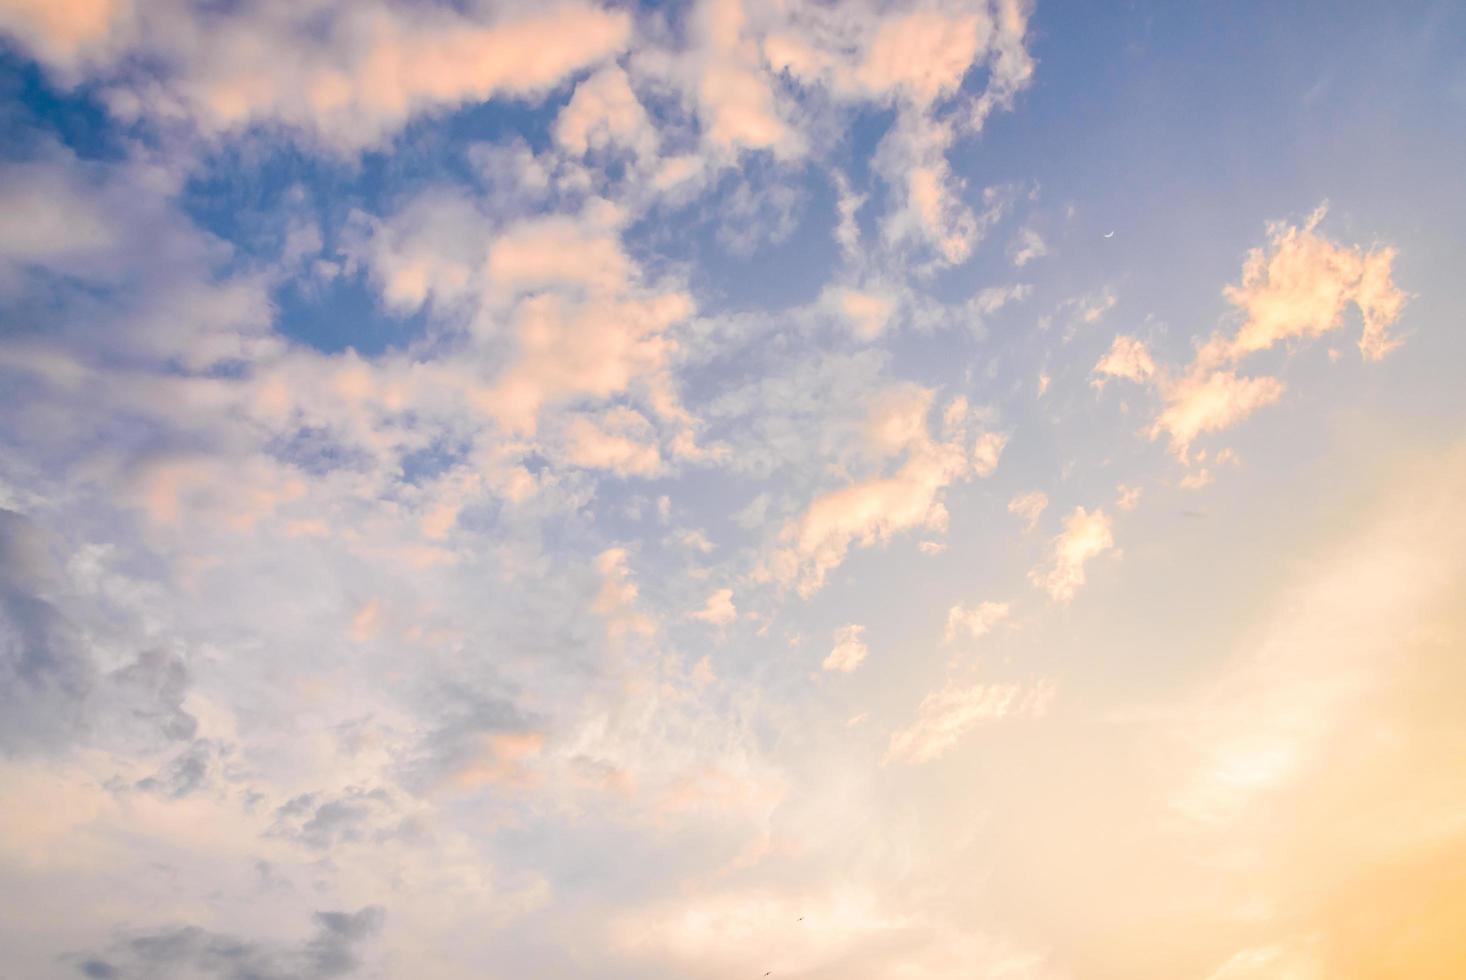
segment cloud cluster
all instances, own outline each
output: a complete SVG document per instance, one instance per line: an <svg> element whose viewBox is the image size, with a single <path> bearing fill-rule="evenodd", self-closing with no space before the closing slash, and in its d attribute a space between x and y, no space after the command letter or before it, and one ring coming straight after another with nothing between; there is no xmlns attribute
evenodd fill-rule
<svg viewBox="0 0 1466 980"><path fill-rule="evenodd" d="M1225 296L1243 318L1234 332L1217 332L1199 346L1190 365L1178 371L1158 369L1143 341L1120 335L1094 368L1096 388L1112 377L1157 386L1164 405L1148 430L1152 438L1167 437L1172 451L1185 461L1193 441L1203 435L1228 429L1281 398L1286 387L1277 377L1243 375L1237 367L1246 357L1289 341L1308 341L1342 328L1348 305L1357 307L1364 326L1358 344L1365 361L1378 361L1400 344L1388 332L1401 315L1407 296L1393 281L1394 248L1365 249L1339 245L1316 232L1327 211L1322 205L1299 227L1280 221L1269 226L1267 247L1249 251L1239 283L1225 288Z"/></svg>

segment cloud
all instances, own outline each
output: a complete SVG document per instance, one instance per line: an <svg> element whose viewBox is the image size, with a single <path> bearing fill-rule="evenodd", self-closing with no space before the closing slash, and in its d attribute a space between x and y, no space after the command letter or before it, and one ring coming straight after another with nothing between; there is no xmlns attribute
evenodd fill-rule
<svg viewBox="0 0 1466 980"><path fill-rule="evenodd" d="M980 438L971 457L963 446L967 432L965 402L955 401L948 406L942 432L947 441L938 442L929 435L910 447L901 466L889 476L875 476L817 496L799 519L786 525L780 535L781 547L773 554L769 571L777 581L796 583L801 594L810 595L821 587L828 572L841 564L851 545L868 547L888 540L898 533L919 528L942 532L947 527L947 511L941 501L942 491L954 482L990 472L997 459L991 436Z"/></svg>
<svg viewBox="0 0 1466 980"><path fill-rule="evenodd" d="M880 455L893 455L928 439L928 419L935 393L934 389L912 384L890 386L881 390L872 398L866 425L867 440Z"/></svg>
<svg viewBox="0 0 1466 980"><path fill-rule="evenodd" d="M17 37L43 60L52 63L68 73L72 72L91 50L106 38L116 22L127 14L130 4L122 0L8 0L0 6L0 29Z"/></svg>
<svg viewBox="0 0 1466 980"><path fill-rule="evenodd" d="M704 134L707 140L722 151L735 153L741 149L766 149L783 158L798 155L806 148L802 137L781 118L771 80L762 67L757 40L746 31L746 13L742 0L715 0L700 7L695 17L701 49L697 52L695 90Z"/></svg>
<svg viewBox="0 0 1466 980"><path fill-rule="evenodd" d="M1009 603L985 601L975 607L953 606L949 609L944 636L944 640L949 643L963 636L969 639L977 639L987 634L997 625L1007 619L1010 610Z"/></svg>
<svg viewBox="0 0 1466 980"><path fill-rule="evenodd" d="M1191 444L1198 436L1232 427L1259 409L1278 401L1285 390L1282 382L1272 377L1243 377L1232 371L1218 370L1189 376L1166 385L1164 389L1165 406L1150 428L1151 439L1167 434L1172 450L1184 460Z"/></svg>
<svg viewBox="0 0 1466 980"><path fill-rule="evenodd" d="M1030 228L1023 228L1009 246L1009 255L1015 267L1021 268L1031 262L1048 254L1047 246L1037 232Z"/></svg>
<svg viewBox="0 0 1466 980"><path fill-rule="evenodd" d="M1027 84L1033 67L1025 48L1026 10L1018 4L1002 3L994 9L986 5L944 9L939 5L875 15L856 8L800 10L800 15L768 32L762 48L772 68L844 101L872 101L892 103L898 116L877 150L876 168L893 190L891 207L881 226L886 244L898 248L913 243L930 250L941 265L966 261L984 230L1001 214L1004 204L985 194L986 212L979 217L963 199L964 183L952 169L946 155L956 138L978 130L992 110L1009 105L1013 95ZM964 96L961 83L978 64L987 64L989 72L985 87ZM947 103L958 103L958 109L938 113Z"/></svg>
<svg viewBox="0 0 1466 980"><path fill-rule="evenodd" d="M1292 338L1312 339L1341 327L1346 306L1354 303L1364 322L1358 346L1366 361L1379 361L1400 343L1388 335L1389 328L1398 320L1407 298L1393 282L1391 269L1397 251L1387 246L1366 252L1358 247L1344 248L1315 233L1326 213L1326 206L1319 206L1301 228L1280 222L1269 225L1269 245L1249 251L1239 285L1226 287L1225 297L1243 313L1245 320L1224 348L1224 356L1234 361Z"/></svg>
<svg viewBox="0 0 1466 980"><path fill-rule="evenodd" d="M1120 378L1143 384L1156 373L1156 367L1144 343L1133 337L1117 335L1109 350L1095 365L1094 372L1097 376L1092 383L1096 388L1103 388L1105 381L1110 378Z"/></svg>
<svg viewBox="0 0 1466 980"><path fill-rule="evenodd" d="M192 926L179 926L152 932L140 932L114 945L108 951L85 958L79 967L83 975L92 978L120 978L128 980L181 974L232 979L247 977L263 980L321 980L353 974L362 965L360 947L379 933L386 917L381 906L367 906L353 913L330 911L314 913L315 933L302 943L292 945L252 939Z"/></svg>
<svg viewBox="0 0 1466 980"><path fill-rule="evenodd" d="M850 624L837 629L833 636L834 645L828 655L822 662L822 669L828 672L850 673L857 669L868 656L869 650L861 636L866 628L862 625Z"/></svg>
<svg viewBox="0 0 1466 980"><path fill-rule="evenodd" d="M1087 511L1082 507L1076 507L1065 520L1063 532L1053 540L1053 560L1047 568L1034 569L1030 574L1030 580L1037 586L1045 590L1056 602L1068 603L1086 581L1085 566L1088 561L1114 547L1110 520L1103 510Z"/></svg>
<svg viewBox="0 0 1466 980"><path fill-rule="evenodd" d="M608 635L614 640L630 635L648 635L656 631L654 620L637 608L638 589L627 563L628 555L623 547L608 548L597 556L595 566L601 578L601 587L592 605L592 609L603 617Z"/></svg>
<svg viewBox="0 0 1466 980"><path fill-rule="evenodd" d="M117 83L107 94L114 111L124 116L184 116L206 135L238 132L255 125L281 126L345 153L383 144L416 115L505 96L535 99L576 72L600 63L626 48L631 36L630 16L587 4L565 3L547 11L507 11L490 21L443 6L413 9L387 2L366 2L326 13L312 8L268 9L249 7L210 13L172 4L138 5L134 17L118 22L109 47L114 60L154 57L168 68L152 83ZM99 61L98 72L112 66Z"/></svg>
<svg viewBox="0 0 1466 980"><path fill-rule="evenodd" d="M1217 332L1200 345L1191 364L1180 373L1158 372L1137 361L1138 351L1129 346L1120 351L1121 338L1101 365L1111 364L1105 372L1133 378L1138 373L1155 377L1165 405L1149 430L1153 439L1165 434L1175 455L1185 461L1193 441L1201 435L1231 428L1261 408L1278 401L1285 390L1283 381L1269 376L1244 376L1235 369L1242 359L1286 341L1312 339L1341 328L1346 307L1352 302L1359 310L1365 326L1358 345L1366 361L1379 361L1399 343L1387 334L1401 315L1407 297L1390 278L1395 249L1383 246L1368 252L1338 245L1315 233L1326 212L1320 206L1301 228L1281 222L1269 225L1268 246L1249 251L1239 285L1225 287L1226 298L1240 310L1244 320L1233 334Z"/></svg>
<svg viewBox="0 0 1466 980"><path fill-rule="evenodd" d="M658 141L657 133L641 103L632 89L626 73L619 66L610 65L578 84L570 101L556 118L554 130L556 140L566 151L575 156L613 148L625 148L641 159L656 156Z"/></svg>
<svg viewBox="0 0 1466 980"><path fill-rule="evenodd" d="M895 311L895 302L890 296L872 292L866 292L850 289L840 289L835 296L835 306L849 323L856 338L863 341L872 341L884 333Z"/></svg>
<svg viewBox="0 0 1466 980"><path fill-rule="evenodd" d="M54 599L73 589L58 559L56 542L25 516L0 508L0 753L63 752L84 743L148 752L193 736L198 722L181 707L189 685L189 672L181 660L171 653L148 649L112 669L103 669L87 646L86 633Z"/></svg>
<svg viewBox="0 0 1466 980"><path fill-rule="evenodd" d="M972 463L974 471L979 477L989 477L996 471L1001 454L1007 443L1007 436L999 433L987 432L977 436L972 453Z"/></svg>
<svg viewBox="0 0 1466 980"><path fill-rule="evenodd" d="M621 407L608 410L595 419L582 415L573 416L565 425L565 461L575 466L608 470L621 476L651 476L661 471L663 463L653 427L644 416L632 409Z"/></svg>
<svg viewBox="0 0 1466 980"><path fill-rule="evenodd" d="M1044 492L1035 490L1019 494L1012 498L1008 504L1008 512L1018 517L1024 522L1025 530L1031 531L1036 527L1038 522L1048 505L1048 497Z"/></svg>
<svg viewBox="0 0 1466 980"><path fill-rule="evenodd" d="M712 593L708 598L704 609L690 613L690 618L716 626L724 626L737 619L737 610L732 600L733 592L732 588L722 588Z"/></svg>
<svg viewBox="0 0 1466 980"><path fill-rule="evenodd" d="M918 708L918 719L910 726L892 734L882 764L900 762L916 764L932 761L947 753L967 733L980 725L1007 719L1030 719L1042 717L1047 711L1055 690L1051 682L1043 681L1030 685L1016 683L961 686L949 680L944 687L928 694Z"/></svg>

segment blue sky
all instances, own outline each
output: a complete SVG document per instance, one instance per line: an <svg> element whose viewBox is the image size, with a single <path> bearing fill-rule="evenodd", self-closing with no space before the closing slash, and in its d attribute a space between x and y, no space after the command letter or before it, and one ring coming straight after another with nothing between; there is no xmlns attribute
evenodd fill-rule
<svg viewBox="0 0 1466 980"><path fill-rule="evenodd" d="M1466 18L1459 5L923 3L252 2L220 6L176 0L0 0L0 855L0 944L18 977L788 977L953 978L1454 976L1466 827L1458 770L1466 570L1461 161L1466 160Z"/></svg>

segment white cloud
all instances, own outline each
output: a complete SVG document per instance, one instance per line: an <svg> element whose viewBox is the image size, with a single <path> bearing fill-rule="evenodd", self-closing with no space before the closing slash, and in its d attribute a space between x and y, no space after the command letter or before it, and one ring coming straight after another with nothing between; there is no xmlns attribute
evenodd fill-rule
<svg viewBox="0 0 1466 980"><path fill-rule="evenodd" d="M977 446L985 454L975 460L963 447L967 432L965 402L954 401L948 405L940 442L928 436L910 446L903 464L889 476L875 476L817 496L799 519L786 525L780 536L780 548L773 554L768 571L778 582L795 583L802 594L811 594L821 587L828 572L840 565L852 544L867 547L889 540L897 533L922 528L931 531L945 531L948 517L940 496L948 485L984 470L997 457L990 441L979 440Z"/></svg>
<svg viewBox="0 0 1466 980"><path fill-rule="evenodd" d="M1103 510L1087 511L1082 507L1076 507L1065 520L1063 532L1053 540L1053 559L1047 568L1036 569L1029 575L1033 583L1046 591L1055 601L1067 603L1086 582L1085 566L1091 559L1114 547L1110 520Z"/></svg>
<svg viewBox="0 0 1466 980"><path fill-rule="evenodd" d="M1167 434L1172 450L1185 461L1193 441L1201 435L1230 428L1263 407L1278 401L1284 392L1284 382L1271 376L1242 376L1234 367L1249 355L1288 340L1316 338L1342 327L1344 310L1352 302L1359 310L1365 326L1358 345L1365 360L1380 360L1399 343L1387 335L1401 314L1407 297L1391 280L1394 249L1385 246L1369 252L1337 245L1315 233L1326 211L1320 206L1301 228L1284 223L1270 224L1268 246L1250 250L1239 285L1226 287L1225 294L1245 318L1233 335L1218 332L1200 346L1191 364L1181 373L1154 372L1165 405L1149 430L1152 438ZM1128 348L1111 373L1152 375Z"/></svg>
<svg viewBox="0 0 1466 980"><path fill-rule="evenodd" d="M1094 372L1097 376L1091 384L1101 389L1108 378L1121 378L1139 383L1147 382L1156 373L1156 367L1144 343L1135 338L1117 334L1110 349L1095 365Z"/></svg>
<svg viewBox="0 0 1466 980"><path fill-rule="evenodd" d="M205 133L234 132L255 124L279 124L299 130L341 151L354 151L384 142L416 114L485 101L497 95L532 97L545 92L575 72L604 61L625 48L630 39L630 16L585 4L561 4L548 11L511 12L488 20L441 6L418 10L370 0L328 12L309 5L278 9L247 7L207 16L192 7L170 4L138 5L135 18L113 23L119 28L112 45L118 57L155 55L169 67L160 84L113 89L109 97L116 112L168 116L182 111Z"/></svg>
<svg viewBox="0 0 1466 980"><path fill-rule="evenodd" d="M985 432L978 436L974 443L972 454L973 471L980 477L990 477L997 469L999 460L1008 440L1007 436L999 433Z"/></svg>
<svg viewBox="0 0 1466 980"><path fill-rule="evenodd" d="M715 591L708 597L705 607L701 610L691 613L690 618L708 623L715 626L722 626L732 622L737 618L737 610L732 600L733 592L732 588L724 588Z"/></svg>
<svg viewBox="0 0 1466 980"><path fill-rule="evenodd" d="M828 655L822 662L822 669L826 671L849 673L857 669L868 656L869 650L862 636L865 629L863 625L852 624L837 629L833 637L834 645Z"/></svg>
<svg viewBox="0 0 1466 980"><path fill-rule="evenodd" d="M949 609L944 636L945 642L951 642L963 636L969 639L977 639L987 634L997 625L1007 619L1010 610L1009 603L985 601L975 607L953 606Z"/></svg>
<svg viewBox="0 0 1466 980"><path fill-rule="evenodd" d="M640 157L653 157L657 150L657 134L645 110L630 85L627 75L619 66L611 65L577 85L573 97L556 118L554 130L556 140L572 155L580 156L590 151L619 146L627 148Z"/></svg>
<svg viewBox="0 0 1466 980"><path fill-rule="evenodd" d="M1400 343L1387 335L1402 311L1407 297L1391 280L1395 249L1383 246L1366 253L1358 247L1344 248L1324 238L1315 231L1327 211L1320 206L1301 228L1278 222L1269 227L1269 246L1249 251L1240 285L1226 287L1225 296L1244 313L1245 320L1225 348L1225 356L1234 360L1292 338L1313 338L1341 327L1345 307L1352 302L1359 310L1364 324L1358 346L1365 360L1380 360Z"/></svg>
<svg viewBox="0 0 1466 980"><path fill-rule="evenodd" d="M608 410L595 419L582 415L573 416L565 426L565 461L575 466L608 470L622 476L649 476L660 472L663 464L653 428L646 418L632 409L622 407Z"/></svg>
<svg viewBox="0 0 1466 980"><path fill-rule="evenodd" d="M1233 427L1258 409L1278 401L1284 392L1284 383L1272 377L1243 377L1232 371L1218 370L1188 376L1166 384L1163 390L1165 406L1150 428L1152 439L1164 434L1169 436L1171 448L1184 460L1192 442L1200 435Z"/></svg>

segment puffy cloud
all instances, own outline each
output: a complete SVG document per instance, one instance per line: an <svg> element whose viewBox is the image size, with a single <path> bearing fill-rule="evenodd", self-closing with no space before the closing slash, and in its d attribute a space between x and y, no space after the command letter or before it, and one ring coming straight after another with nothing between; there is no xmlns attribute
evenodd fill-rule
<svg viewBox="0 0 1466 980"><path fill-rule="evenodd" d="M487 100L499 95L533 97L624 49L630 40L630 16L586 4L559 4L548 10L508 10L488 21L441 5L424 9L383 2L369 2L329 11L311 5L292 7L246 7L210 15L187 5L139 5L136 21L111 40L116 58L158 56L169 68L159 83L114 88L109 97L115 112L188 116L205 134L237 131L255 124L280 125L301 131L341 151L354 151L384 142L416 114Z"/></svg>
<svg viewBox="0 0 1466 980"><path fill-rule="evenodd" d="M662 460L653 428L646 418L634 410L622 407L605 411L597 420L580 414L574 417L565 425L565 461L575 466L608 470L622 476L651 476L662 470Z"/></svg>
<svg viewBox="0 0 1466 980"><path fill-rule="evenodd" d="M868 656L869 650L862 636L865 629L864 625L850 624L836 630L833 637L834 645L828 655L822 662L822 668L826 671L849 673L857 669Z"/></svg>
<svg viewBox="0 0 1466 980"><path fill-rule="evenodd" d="M1076 507L1065 520L1062 533L1053 540L1053 559L1047 568L1036 569L1029 575L1033 583L1048 592L1056 602L1069 602L1086 580L1084 567L1088 561L1114 547L1110 518L1102 510L1088 511L1082 507Z"/></svg>
<svg viewBox="0 0 1466 980"><path fill-rule="evenodd" d="M977 639L987 634L997 625L1007 619L1010 610L1009 603L985 601L975 607L953 606L949 609L944 636L945 642L951 642L963 636L969 639Z"/></svg>
<svg viewBox="0 0 1466 980"><path fill-rule="evenodd" d="M999 433L987 432L978 436L974 443L972 454L972 463L974 471L979 477L989 477L996 471L1001 454L1007 443L1007 436Z"/></svg>
<svg viewBox="0 0 1466 980"><path fill-rule="evenodd" d="M1026 492L1015 496L1008 502L1008 511L1021 519L1025 525L1025 530L1034 530L1042 514L1048 506L1048 497L1044 492L1035 490Z"/></svg>
<svg viewBox="0 0 1466 980"><path fill-rule="evenodd" d="M68 72L73 71L89 52L106 39L115 22L127 15L130 5L126 0L5 0L0 6L0 30L13 34L42 59Z"/></svg>
<svg viewBox="0 0 1466 980"><path fill-rule="evenodd" d="M1243 322L1231 336L1218 332L1200 346L1191 364L1181 373L1154 372L1165 405L1149 430L1152 438L1167 435L1172 449L1184 461L1194 440L1200 435L1229 428L1282 396L1285 384L1275 377L1240 375L1234 366L1249 355L1293 339L1309 340L1340 328L1348 304L1358 307L1365 326L1358 345L1365 360L1379 360L1399 343L1387 335L1401 314L1407 297L1390 278L1395 249L1386 246L1369 251L1337 245L1315 232L1326 211L1320 206L1301 228L1281 222L1270 225L1268 246L1249 251L1240 284L1226 287L1225 296L1243 313ZM1133 376L1136 366L1131 348L1112 367ZM1116 349L1101 364L1113 361Z"/></svg>
<svg viewBox="0 0 1466 980"><path fill-rule="evenodd" d="M875 92L898 92L919 105L926 105L954 93L985 44L992 25L976 13L952 16L936 10L927 9L890 17L881 22L870 42L863 61L853 73L860 84Z"/></svg>
<svg viewBox="0 0 1466 980"><path fill-rule="evenodd" d="M690 618L718 626L724 626L736 620L738 613L732 600L733 592L732 588L722 588L712 593L708 598L704 608L690 614Z"/></svg>
<svg viewBox="0 0 1466 980"><path fill-rule="evenodd" d="M1101 389L1108 378L1121 378L1140 383L1148 381L1156 372L1156 367L1144 343L1133 337L1117 335L1109 350L1095 365L1094 372L1097 376L1091 384Z"/></svg>
<svg viewBox="0 0 1466 980"><path fill-rule="evenodd" d="M704 136L716 147L726 152L742 149L767 149L782 157L797 155L806 148L802 137L781 118L769 75L763 69L756 38L746 30L747 16L743 0L713 0L700 6L696 18L702 49L698 52L695 89Z"/></svg>
<svg viewBox="0 0 1466 980"><path fill-rule="evenodd" d="M623 146L640 157L654 156L657 148L657 134L644 108L632 89L626 73L619 66L611 65L578 84L570 101L556 118L554 130L556 141L573 155L580 156L591 151Z"/></svg>
<svg viewBox="0 0 1466 980"><path fill-rule="evenodd" d="M1301 228L1280 222L1269 226L1269 245L1249 251L1239 285L1226 287L1225 296L1244 313L1245 320L1224 348L1226 357L1235 360L1293 338L1311 339L1341 327L1346 306L1353 302L1363 319L1363 330L1358 345L1365 360L1379 360L1400 343L1387 334L1403 310L1407 296L1393 283L1391 270L1396 250L1385 246L1366 252L1359 247L1345 248L1317 234L1315 230L1327 212L1321 205Z"/></svg>
<svg viewBox="0 0 1466 980"><path fill-rule="evenodd" d="M1042 681L1029 685L1017 683L961 686L950 680L943 687L928 694L918 708L918 717L909 727L892 733L883 764L898 762L917 764L934 760L948 752L967 733L980 725L1007 719L1040 718L1046 713L1056 690L1051 682Z"/></svg>

